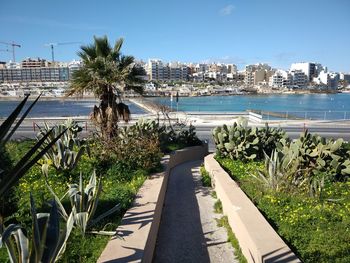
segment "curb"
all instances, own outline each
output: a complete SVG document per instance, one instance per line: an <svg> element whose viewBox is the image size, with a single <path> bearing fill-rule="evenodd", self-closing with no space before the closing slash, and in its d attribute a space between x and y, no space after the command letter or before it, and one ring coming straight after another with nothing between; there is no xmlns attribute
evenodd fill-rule
<svg viewBox="0 0 350 263"><path fill-rule="evenodd" d="M229 223L234 233L238 240L243 253L249 263L265 262L301 262L299 259L275 231L256 207L240 188L237 184L224 170L214 158L214 154L209 154L204 159L205 168L209 173L212 179L212 184L216 192L218 199L222 201L223 212L228 218Z"/></svg>
<svg viewBox="0 0 350 263"><path fill-rule="evenodd" d="M117 229L117 233L122 238L113 237L108 243L97 262L99 263L137 262L152 262L154 250L156 243L167 186L168 178L172 168L182 163L189 161L202 159L208 154L208 143L201 146L195 146L175 151L169 155L163 156L162 163L164 167L164 171L159 173L153 174L148 178L140 189L135 199L134 204L125 214L120 224Z"/></svg>

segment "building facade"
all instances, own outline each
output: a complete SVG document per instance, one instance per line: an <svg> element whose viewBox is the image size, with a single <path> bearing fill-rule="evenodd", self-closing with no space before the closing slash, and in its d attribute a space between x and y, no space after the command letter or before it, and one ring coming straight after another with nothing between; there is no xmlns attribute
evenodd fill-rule
<svg viewBox="0 0 350 263"><path fill-rule="evenodd" d="M245 75L244 82L246 86L251 87L252 87L259 84L263 82L268 83L269 79L271 75L272 77L273 71L269 65L265 64L262 64L258 63L260 64L251 65L247 65L245 69Z"/></svg>
<svg viewBox="0 0 350 263"><path fill-rule="evenodd" d="M314 80L312 79L319 76L320 72L324 70L324 68L321 64L312 62L300 62L298 63L293 63L291 66L291 71L296 70L301 71L307 76L308 80L308 82L312 82Z"/></svg>
<svg viewBox="0 0 350 263"><path fill-rule="evenodd" d="M0 83L9 83L16 82L14 83L29 82L63 82L68 81L71 77L72 73L81 66L81 62L75 61L68 63L58 64L54 66L50 66L51 64L44 60L37 58L39 59L28 59L24 60L20 63L14 63L10 62L6 64L5 68L0 68Z"/></svg>
<svg viewBox="0 0 350 263"><path fill-rule="evenodd" d="M186 65L176 62L168 63L164 63L160 60L156 59L150 59L146 67L146 70L148 77L149 80L164 81L188 81L189 79L190 72L190 68Z"/></svg>

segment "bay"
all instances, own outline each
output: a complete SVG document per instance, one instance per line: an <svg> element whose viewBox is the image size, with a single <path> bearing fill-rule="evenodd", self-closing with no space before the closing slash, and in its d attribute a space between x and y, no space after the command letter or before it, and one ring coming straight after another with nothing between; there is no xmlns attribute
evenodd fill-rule
<svg viewBox="0 0 350 263"><path fill-rule="evenodd" d="M251 110L270 112L276 112L303 117L317 119L350 119L350 93L339 93L335 94L287 94L253 95L219 96L191 97L179 97L178 111L195 112L233 112ZM170 107L172 104L173 111L177 109L176 101L171 102L169 97L164 97L162 98L148 98L151 102L161 103Z"/></svg>
<svg viewBox="0 0 350 263"><path fill-rule="evenodd" d="M61 117L84 116L88 116L92 111L94 105L98 105L99 102L95 100L39 100L28 115L28 117ZM4 118L8 116L13 111L20 101L12 100L4 100L0 102L0 117ZM140 108L134 104L126 102L129 106L129 108L132 114L141 114L145 112ZM31 104L27 102L25 109Z"/></svg>

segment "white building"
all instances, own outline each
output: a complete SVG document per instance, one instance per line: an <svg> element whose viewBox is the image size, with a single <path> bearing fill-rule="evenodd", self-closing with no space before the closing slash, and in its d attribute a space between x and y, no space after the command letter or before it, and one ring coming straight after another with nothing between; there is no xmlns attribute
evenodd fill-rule
<svg viewBox="0 0 350 263"><path fill-rule="evenodd" d="M314 83L318 85L323 86L329 89L338 89L339 75L338 73L330 73L324 70L322 71L321 71L318 77L313 79Z"/></svg>
<svg viewBox="0 0 350 263"><path fill-rule="evenodd" d="M346 74L347 73L340 73L339 78L340 80L347 81L350 85L350 73Z"/></svg>
<svg viewBox="0 0 350 263"><path fill-rule="evenodd" d="M282 70L277 70L269 79L269 85L270 87L279 88L285 88L291 86L292 82L292 76L289 72Z"/></svg>
<svg viewBox="0 0 350 263"><path fill-rule="evenodd" d="M150 59L146 67L146 71L149 78L149 80L168 81L186 81L188 80L190 71L189 72L189 67L185 65L178 62L167 63L163 63L161 60L157 59Z"/></svg>
<svg viewBox="0 0 350 263"><path fill-rule="evenodd" d="M301 62L299 63L293 63L291 66L291 71L298 70L303 72L307 77L309 82L311 82L315 76L316 77L317 77L319 73L323 70L323 66L321 64L310 62Z"/></svg>
<svg viewBox="0 0 350 263"><path fill-rule="evenodd" d="M302 71L300 70L292 70L290 71L291 79L291 83L294 87L303 88L307 87L308 83L308 78L306 74Z"/></svg>
<svg viewBox="0 0 350 263"><path fill-rule="evenodd" d="M155 91L157 89L155 85L153 84L155 83L149 82L151 83L146 83L145 86L145 90L148 91Z"/></svg>
<svg viewBox="0 0 350 263"><path fill-rule="evenodd" d="M10 69L19 69L21 68L21 64L17 62L12 62L11 60L7 63L6 64L5 68Z"/></svg>

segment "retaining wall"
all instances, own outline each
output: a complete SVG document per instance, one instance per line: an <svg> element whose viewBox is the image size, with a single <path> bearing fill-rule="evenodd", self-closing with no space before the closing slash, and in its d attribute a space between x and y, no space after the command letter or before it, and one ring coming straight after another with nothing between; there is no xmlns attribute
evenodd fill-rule
<svg viewBox="0 0 350 263"><path fill-rule="evenodd" d="M164 168L163 172L151 175L145 182L139 191L135 199L133 207L126 212L117 230L118 235L122 238L114 237L110 240L97 262L101 263L104 262L112 263L125 262L152 262L154 249L155 247L166 192L168 179L171 169L177 165L189 161L203 159L208 153L208 144L201 146L196 146L178 150L169 155L165 156L162 160Z"/></svg>
<svg viewBox="0 0 350 263"><path fill-rule="evenodd" d="M224 214L227 215L229 223L238 240L243 253L248 262L280 262L301 262L298 258L275 231L251 201L240 188L234 180L228 175L214 158L214 154L210 154L205 157L204 164L212 179L212 183L218 198L221 200Z"/></svg>

